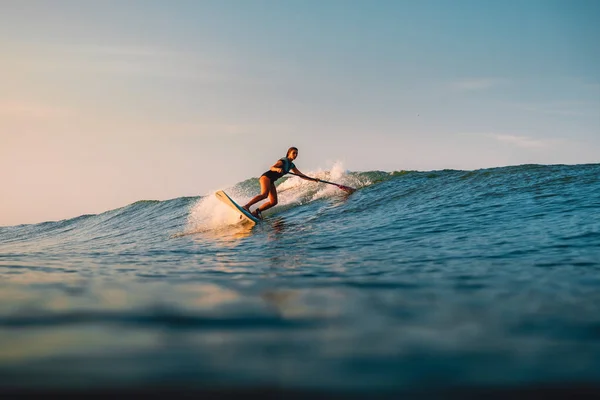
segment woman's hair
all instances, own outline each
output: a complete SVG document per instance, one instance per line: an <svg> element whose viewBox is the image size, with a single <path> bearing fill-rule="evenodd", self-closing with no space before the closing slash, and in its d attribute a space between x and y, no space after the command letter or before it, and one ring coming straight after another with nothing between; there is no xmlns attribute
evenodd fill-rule
<svg viewBox="0 0 600 400"><path fill-rule="evenodd" d="M291 147L287 150L286 157L289 157L290 152L294 150L297 151L299 150L295 147Z"/></svg>

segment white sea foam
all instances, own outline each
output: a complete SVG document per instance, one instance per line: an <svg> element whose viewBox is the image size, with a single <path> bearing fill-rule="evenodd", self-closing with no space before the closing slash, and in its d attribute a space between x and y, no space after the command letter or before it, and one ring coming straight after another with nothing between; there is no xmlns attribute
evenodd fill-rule
<svg viewBox="0 0 600 400"><path fill-rule="evenodd" d="M196 204L192 206L188 218L186 231L191 232L203 230L217 229L229 225L233 225L239 223L239 215L229 207L214 196L215 190L208 195L200 199Z"/></svg>
<svg viewBox="0 0 600 400"><path fill-rule="evenodd" d="M340 190L332 185L308 181L296 176L290 175L285 181L278 185L278 204L264 213L265 217L297 205L305 204L314 200L336 196L340 194ZM238 225L240 223L239 214L213 196L216 190L211 192L191 207L187 225L186 232L198 232L223 229L228 226ZM308 176L326 180L331 180L343 184L347 172L340 161L334 163L330 170L313 170L304 173ZM242 188L241 183L231 187L222 189L236 202L241 205L245 204L257 193L248 193L248 187Z"/></svg>

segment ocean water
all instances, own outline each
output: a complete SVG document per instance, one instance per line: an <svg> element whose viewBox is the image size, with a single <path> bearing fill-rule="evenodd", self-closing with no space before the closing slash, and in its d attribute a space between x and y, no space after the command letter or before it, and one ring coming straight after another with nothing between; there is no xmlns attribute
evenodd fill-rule
<svg viewBox="0 0 600 400"><path fill-rule="evenodd" d="M528 165L467 171L319 171L313 175L359 189L351 196L333 186L289 178L279 185L280 204L266 213L264 223L251 228L239 224L236 214L212 196L140 202L96 215L83 215L73 219L0 228L0 387L4 389L75 389L152 387L305 390L351 393L399 392L418 393L460 389L468 393L485 388L513 388L600 385L600 164L586 165ZM241 204L259 191L255 177L224 190Z"/></svg>

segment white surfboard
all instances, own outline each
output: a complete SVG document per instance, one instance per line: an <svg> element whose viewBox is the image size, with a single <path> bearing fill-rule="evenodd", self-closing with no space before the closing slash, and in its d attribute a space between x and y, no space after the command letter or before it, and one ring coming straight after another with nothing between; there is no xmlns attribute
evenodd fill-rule
<svg viewBox="0 0 600 400"><path fill-rule="evenodd" d="M241 217L244 221L253 225L261 221L246 210L233 201L224 191L218 191L214 194L218 199L228 205L233 209L240 213Z"/></svg>

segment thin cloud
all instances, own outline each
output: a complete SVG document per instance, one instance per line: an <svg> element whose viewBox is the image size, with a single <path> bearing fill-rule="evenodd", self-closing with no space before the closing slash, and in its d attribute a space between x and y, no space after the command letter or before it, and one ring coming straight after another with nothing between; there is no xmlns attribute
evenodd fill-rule
<svg viewBox="0 0 600 400"><path fill-rule="evenodd" d="M21 53L49 56L69 57L78 56L110 57L129 58L156 58L175 57L185 55L185 53L175 51L158 46L142 45L110 44L95 44L93 43L79 44L55 43L51 42L34 42L23 41L15 43L21 51Z"/></svg>
<svg viewBox="0 0 600 400"><path fill-rule="evenodd" d="M584 85L584 86L589 89L600 91L600 83L588 83Z"/></svg>
<svg viewBox="0 0 600 400"><path fill-rule="evenodd" d="M235 137L243 135L251 131L253 129L249 126L245 126L240 124L216 123L183 123L172 125L167 127L167 131L173 134L185 137L188 136L199 136L197 135L205 136L228 137Z"/></svg>
<svg viewBox="0 0 600 400"><path fill-rule="evenodd" d="M527 148L542 148L547 146L550 142L543 140L535 139L525 136L521 136L501 134L492 135L492 137L498 141L514 145L518 147Z"/></svg>
<svg viewBox="0 0 600 400"><path fill-rule="evenodd" d="M172 57L182 54L156 47L144 46L105 45L91 45L80 45L60 46L65 51L99 55L110 56L133 57L142 57L146 58L159 57Z"/></svg>
<svg viewBox="0 0 600 400"><path fill-rule="evenodd" d="M536 149L549 147L557 144L562 141L558 139L542 139L532 138L528 136L513 135L507 134L489 134L485 136L487 136L492 138L500 142L509 144L517 147L529 149Z"/></svg>
<svg viewBox="0 0 600 400"><path fill-rule="evenodd" d="M219 82L239 82L243 79L231 69L234 63L222 56L213 54L209 56L201 57L191 52L175 51L157 46L144 46L111 44L107 45L90 44L61 44L25 43L19 56L20 64L30 69L46 71L75 71L79 74L84 73L119 75L138 77L145 77L166 78L178 80L188 80L212 83Z"/></svg>
<svg viewBox="0 0 600 400"><path fill-rule="evenodd" d="M547 139L533 138L529 136L509 134L487 133L464 133L460 136L479 137L489 139L516 147L527 149L535 149L548 148L566 142L562 139Z"/></svg>
<svg viewBox="0 0 600 400"><path fill-rule="evenodd" d="M593 104L585 102L551 102L547 103L518 103L514 105L520 109L525 111L549 115L572 116L583 116L595 114L597 115L600 108L600 104Z"/></svg>
<svg viewBox="0 0 600 400"><path fill-rule="evenodd" d="M7 117L42 119L54 119L65 118L74 115L74 110L39 103L9 100L4 101L0 100L0 115Z"/></svg>
<svg viewBox="0 0 600 400"><path fill-rule="evenodd" d="M477 91L489 89L493 88L506 83L506 79L494 78L467 78L469 79L464 79L453 82L449 85L455 90L462 91Z"/></svg>

